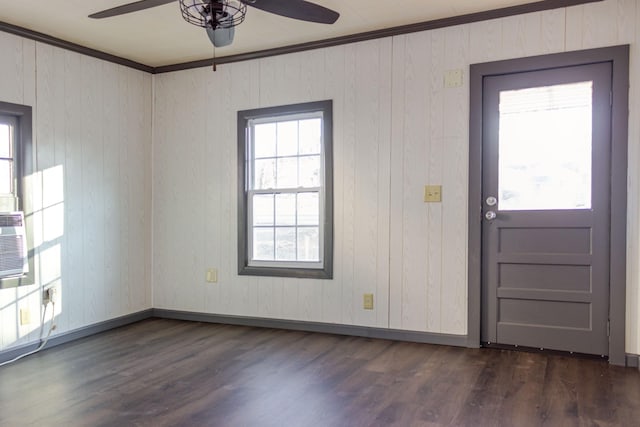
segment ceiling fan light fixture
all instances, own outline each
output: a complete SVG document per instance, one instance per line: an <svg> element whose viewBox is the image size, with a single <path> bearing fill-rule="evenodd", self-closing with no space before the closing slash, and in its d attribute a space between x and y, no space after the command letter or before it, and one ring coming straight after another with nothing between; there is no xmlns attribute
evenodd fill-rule
<svg viewBox="0 0 640 427"><path fill-rule="evenodd" d="M207 1L191 0L179 0L181 12L184 19L191 24L205 28L229 28L237 26L244 21L247 7L243 2L236 0L211 0Z"/></svg>

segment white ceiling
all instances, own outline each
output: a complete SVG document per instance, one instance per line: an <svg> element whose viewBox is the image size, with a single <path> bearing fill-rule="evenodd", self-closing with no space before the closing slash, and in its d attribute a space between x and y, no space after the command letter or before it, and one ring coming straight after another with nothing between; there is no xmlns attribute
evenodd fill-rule
<svg viewBox="0 0 640 427"><path fill-rule="evenodd" d="M89 14L131 2L133 0L0 0L0 21L15 25L154 67L211 58L213 54L213 48L203 29L189 24L182 19L177 0L170 4L116 17L98 20L87 18ZM303 22L274 15L249 7L245 22L237 27L234 43L230 46L216 49L216 57L244 53L381 29L528 3L532 0L408 0L400 1L378 0L315 0L314 2L339 12L341 16L335 24L328 25Z"/></svg>

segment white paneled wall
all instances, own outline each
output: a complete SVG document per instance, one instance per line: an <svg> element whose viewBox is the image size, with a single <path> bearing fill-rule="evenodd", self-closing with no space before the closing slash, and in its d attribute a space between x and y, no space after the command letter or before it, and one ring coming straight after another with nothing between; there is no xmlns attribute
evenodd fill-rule
<svg viewBox="0 0 640 427"><path fill-rule="evenodd" d="M169 309L361 325L466 335L467 309L467 243L469 64L488 61L621 44L631 44L631 88L628 253L627 351L640 354L639 302L640 182L636 166L640 163L640 124L636 83L640 78L640 0L612 0L596 3L283 56L220 66L217 73L205 68L156 76L153 183L154 187L154 307ZM244 277L236 275L236 110L317 100L334 99L335 258L334 279L329 281ZM442 204L426 204L421 201L424 184L443 184ZM464 87L449 89L442 84L445 71L463 69ZM220 268L219 284L205 284L203 275L207 267ZM362 310L362 293L375 292L375 311Z"/></svg>
<svg viewBox="0 0 640 427"><path fill-rule="evenodd" d="M144 73L0 32L0 100L33 106L34 124L34 173L27 178L27 196L36 249L36 285L0 290L0 351L36 340L40 335L40 285L56 284L60 291L60 300L56 307L57 334L151 307L150 271L151 261L151 139L152 77ZM31 310L32 324L20 325L19 311L22 307Z"/></svg>

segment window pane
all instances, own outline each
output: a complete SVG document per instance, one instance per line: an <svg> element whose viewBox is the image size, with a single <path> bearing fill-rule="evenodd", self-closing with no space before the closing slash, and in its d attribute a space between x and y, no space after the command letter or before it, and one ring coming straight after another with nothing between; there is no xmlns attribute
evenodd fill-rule
<svg viewBox="0 0 640 427"><path fill-rule="evenodd" d="M276 194L276 225L295 225L296 217L296 194Z"/></svg>
<svg viewBox="0 0 640 427"><path fill-rule="evenodd" d="M298 225L319 225L319 193L298 193Z"/></svg>
<svg viewBox="0 0 640 427"><path fill-rule="evenodd" d="M254 228L253 235L253 260L274 260L274 228Z"/></svg>
<svg viewBox="0 0 640 427"><path fill-rule="evenodd" d="M276 261L296 261L296 244L295 237L296 235L294 227L288 227L284 228L276 228Z"/></svg>
<svg viewBox="0 0 640 427"><path fill-rule="evenodd" d="M0 194L8 194L12 193L13 187L12 161L4 160L0 160Z"/></svg>
<svg viewBox="0 0 640 427"><path fill-rule="evenodd" d="M11 145L10 130L10 126L6 124L0 124L0 157L8 158L12 157L11 154Z"/></svg>
<svg viewBox="0 0 640 427"><path fill-rule="evenodd" d="M254 189L266 189L275 188L275 171L276 159L271 159L267 160L255 160L254 181Z"/></svg>
<svg viewBox="0 0 640 427"><path fill-rule="evenodd" d="M267 123L265 124L259 124L254 126L254 154L255 158L272 157L276 156L276 123Z"/></svg>
<svg viewBox="0 0 640 427"><path fill-rule="evenodd" d="M299 261L319 261L319 229L316 227L305 227L298 229L298 242L297 255Z"/></svg>
<svg viewBox="0 0 640 427"><path fill-rule="evenodd" d="M320 117L315 119L303 120L299 121L299 148L300 154L320 154L321 146L321 121Z"/></svg>
<svg viewBox="0 0 640 427"><path fill-rule="evenodd" d="M277 159L277 188L297 188L298 184L297 175L298 172L297 167L297 157L291 158L281 158Z"/></svg>
<svg viewBox="0 0 640 427"><path fill-rule="evenodd" d="M320 156L306 156L299 158L300 177L300 181L299 185L302 187L320 187L320 177L321 163Z"/></svg>
<svg viewBox="0 0 640 427"><path fill-rule="evenodd" d="M253 225L274 225L274 196L270 194L266 195L253 195Z"/></svg>
<svg viewBox="0 0 640 427"><path fill-rule="evenodd" d="M592 106L592 82L576 83L501 92L500 97L499 150L499 210L510 210L589 209L591 204Z"/></svg>
<svg viewBox="0 0 640 427"><path fill-rule="evenodd" d="M290 121L288 122L279 122L277 125L277 157L288 156L294 156L298 154L298 121Z"/></svg>

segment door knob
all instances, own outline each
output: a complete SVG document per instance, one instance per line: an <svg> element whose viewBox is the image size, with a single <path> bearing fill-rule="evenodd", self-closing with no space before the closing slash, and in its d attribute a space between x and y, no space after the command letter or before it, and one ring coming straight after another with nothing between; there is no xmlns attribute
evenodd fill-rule
<svg viewBox="0 0 640 427"><path fill-rule="evenodd" d="M494 206L497 204L497 200L496 197L490 196L486 198L486 204L489 206Z"/></svg>
<svg viewBox="0 0 640 427"><path fill-rule="evenodd" d="M492 211L487 211L485 214L485 218L488 220L494 220L497 216L496 212Z"/></svg>

